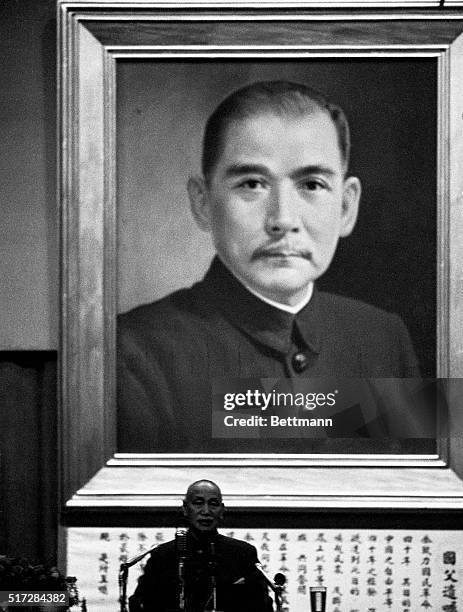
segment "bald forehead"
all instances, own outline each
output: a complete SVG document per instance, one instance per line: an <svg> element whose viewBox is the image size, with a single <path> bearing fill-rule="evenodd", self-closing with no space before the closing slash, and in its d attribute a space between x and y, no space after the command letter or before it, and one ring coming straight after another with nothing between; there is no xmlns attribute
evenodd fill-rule
<svg viewBox="0 0 463 612"><path fill-rule="evenodd" d="M220 488L216 484L211 481L206 480L202 480L193 483L189 486L186 495L186 499L190 499L194 496L203 496L205 495L217 497L221 502L222 498Z"/></svg>

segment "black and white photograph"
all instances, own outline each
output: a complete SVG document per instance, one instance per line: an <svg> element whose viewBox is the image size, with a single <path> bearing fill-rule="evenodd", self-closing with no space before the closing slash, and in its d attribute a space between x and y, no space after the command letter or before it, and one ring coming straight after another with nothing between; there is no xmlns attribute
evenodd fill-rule
<svg viewBox="0 0 463 612"><path fill-rule="evenodd" d="M436 64L421 60L300 60L286 61L206 61L121 63L118 79L118 308L125 313L118 318L118 445L122 452L228 451L224 440L214 441L210 431L211 379L222 378L337 378L342 388L342 378L435 378L436 366L436 204ZM228 450L311 453L311 446L283 441L278 443L233 440ZM314 109L325 109L315 130L305 130L299 121ZM364 420L361 412L342 433L348 439ZM311 196L297 199L288 189L289 178L300 194L302 186ZM376 441L377 452L387 452L387 444ZM397 403L397 391L389 401Z"/></svg>
<svg viewBox="0 0 463 612"><path fill-rule="evenodd" d="M2 256L0 270L0 607L101 612L417 612L422 609L457 611L463 606L463 419L460 405L463 394L463 2L456 0L285 0L264 2L116 0L4 0L0 4L2 142L0 172Z"/></svg>

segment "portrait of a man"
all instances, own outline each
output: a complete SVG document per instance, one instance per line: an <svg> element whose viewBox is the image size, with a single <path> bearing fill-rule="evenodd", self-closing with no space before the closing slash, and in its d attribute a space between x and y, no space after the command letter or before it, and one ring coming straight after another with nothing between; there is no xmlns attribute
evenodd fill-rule
<svg viewBox="0 0 463 612"><path fill-rule="evenodd" d="M362 188L360 178L349 173L350 137L348 121L342 109L308 86L283 80L255 82L235 91L223 100L206 122L200 174L188 180L188 193L193 216L199 228L210 235L216 254L203 280L154 302L133 309L118 317L118 395L119 451L194 452L205 448L210 452L238 451L236 442L211 439L211 381L219 377L294 379L316 377L361 378L409 378L420 376L418 363L407 329L398 315L359 301L319 290L315 284L328 269L341 239L350 235L356 224ZM240 440L239 451L259 450L259 441ZM285 449L285 440L272 441L271 451Z"/></svg>

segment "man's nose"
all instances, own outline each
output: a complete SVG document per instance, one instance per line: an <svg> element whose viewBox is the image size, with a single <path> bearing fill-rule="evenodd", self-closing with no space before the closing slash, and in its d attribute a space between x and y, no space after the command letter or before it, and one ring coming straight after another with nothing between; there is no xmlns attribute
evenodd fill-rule
<svg viewBox="0 0 463 612"><path fill-rule="evenodd" d="M292 190L289 186L281 185L283 186L274 187L271 192L267 203L266 230L269 235L276 237L282 236L289 232L297 233L300 229L299 218L297 213L295 199L296 197Z"/></svg>

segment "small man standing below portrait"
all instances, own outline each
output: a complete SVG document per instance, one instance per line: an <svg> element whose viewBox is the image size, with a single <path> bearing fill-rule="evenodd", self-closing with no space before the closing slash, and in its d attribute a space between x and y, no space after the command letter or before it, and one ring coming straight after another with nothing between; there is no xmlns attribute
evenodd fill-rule
<svg viewBox="0 0 463 612"><path fill-rule="evenodd" d="M224 509L221 491L216 484L208 480L200 480L189 485L183 504L183 514L189 526L182 545L179 536L174 540L160 545L152 552L136 590L130 599L130 612L167 612L183 609L187 612L202 612L213 609L223 612L273 612L273 607L266 584L256 568L258 561L256 548L248 543L218 534L217 529L223 519ZM183 575L183 588L179 581L179 574Z"/></svg>
<svg viewBox="0 0 463 612"><path fill-rule="evenodd" d="M360 178L349 175L350 136L347 120L342 110L305 85L281 81L254 83L231 94L217 108L207 122L203 144L202 175L190 179L188 189L193 215L200 229L210 233L217 253L203 281L118 317L118 398L119 450L153 452L224 451L223 442L211 440L211 381L216 377L266 378L331 377L402 378L420 376L417 361L407 330L399 317L358 301L319 291L314 283L328 269L340 238L350 235L355 225L361 196Z"/></svg>

